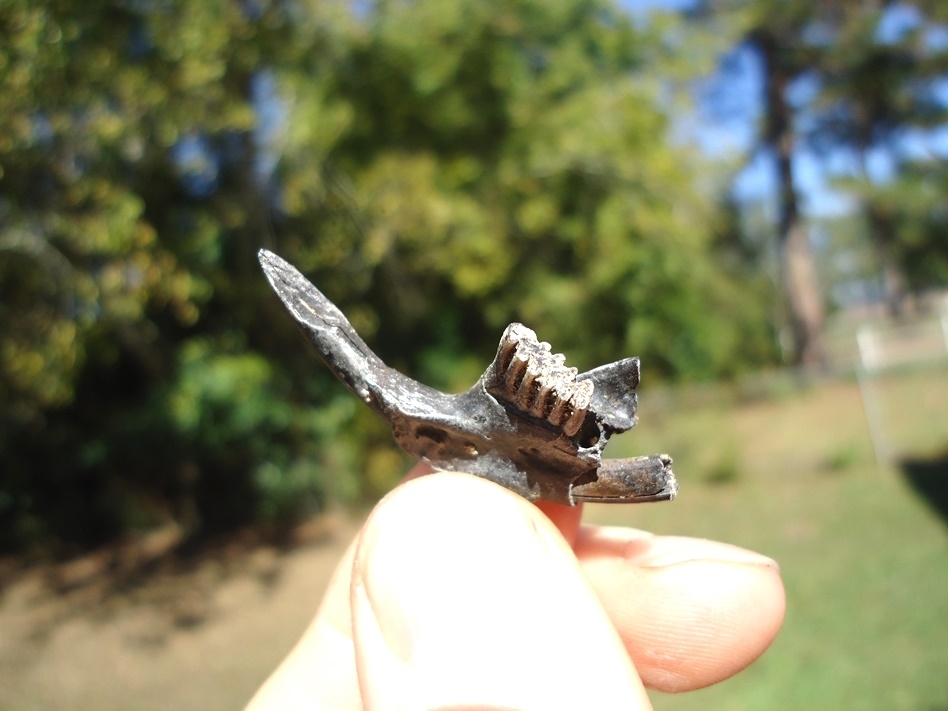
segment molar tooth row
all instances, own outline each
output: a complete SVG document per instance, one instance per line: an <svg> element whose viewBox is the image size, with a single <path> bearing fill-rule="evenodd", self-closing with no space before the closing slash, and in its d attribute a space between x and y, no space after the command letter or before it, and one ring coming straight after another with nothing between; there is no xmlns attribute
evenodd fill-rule
<svg viewBox="0 0 948 711"><path fill-rule="evenodd" d="M550 343L537 341L535 332L519 324L511 324L504 333L495 360L494 381L488 389L523 412L539 419L544 419L559 427L569 436L576 434L585 419L593 390L593 381L576 382L577 368L565 366L565 355L552 353Z"/></svg>

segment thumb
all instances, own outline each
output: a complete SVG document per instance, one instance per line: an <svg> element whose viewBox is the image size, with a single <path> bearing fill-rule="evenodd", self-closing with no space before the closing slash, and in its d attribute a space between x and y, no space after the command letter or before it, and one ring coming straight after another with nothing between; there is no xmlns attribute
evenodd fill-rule
<svg viewBox="0 0 948 711"><path fill-rule="evenodd" d="M496 485L467 475L442 473L418 479L398 488L376 508L363 530L354 560L351 597L359 685L367 711L398 709L624 709L650 709L644 689L617 634L559 531L536 507Z"/></svg>

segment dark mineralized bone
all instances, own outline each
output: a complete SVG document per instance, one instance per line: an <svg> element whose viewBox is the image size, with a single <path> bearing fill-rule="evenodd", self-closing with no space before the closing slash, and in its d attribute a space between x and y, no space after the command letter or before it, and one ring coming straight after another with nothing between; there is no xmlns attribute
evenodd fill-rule
<svg viewBox="0 0 948 711"><path fill-rule="evenodd" d="M511 324L504 332L494 361L469 391L452 396L430 388L386 366L362 340L342 313L291 265L271 252L260 250L259 259L270 284L329 368L364 402L391 424L398 445L440 470L469 472L500 484L533 501L544 500L573 506L580 501L632 503L673 499L679 489L667 454L603 461L601 454L610 437L634 427L637 404L635 390L639 382L639 360L633 357L581 373L565 365L565 356L551 353L550 344L538 341L534 332L520 324Z"/></svg>

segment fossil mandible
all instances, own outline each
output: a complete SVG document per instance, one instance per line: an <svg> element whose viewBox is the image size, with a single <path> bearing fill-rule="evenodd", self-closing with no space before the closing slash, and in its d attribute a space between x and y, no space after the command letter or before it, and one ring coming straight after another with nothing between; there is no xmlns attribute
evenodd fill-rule
<svg viewBox="0 0 948 711"><path fill-rule="evenodd" d="M628 358L581 373L565 364L565 359L522 324L510 324L503 334L494 360L470 391L448 395L416 381L385 365L366 345L340 310L288 262L266 250L259 250L259 260L273 289L328 367L355 394L391 425L396 442L405 450L439 470L467 472L496 482L532 501L549 501L572 506L581 501L631 503L672 500L679 489L667 454L618 459L601 458L609 437L635 426L640 369L639 358Z"/></svg>

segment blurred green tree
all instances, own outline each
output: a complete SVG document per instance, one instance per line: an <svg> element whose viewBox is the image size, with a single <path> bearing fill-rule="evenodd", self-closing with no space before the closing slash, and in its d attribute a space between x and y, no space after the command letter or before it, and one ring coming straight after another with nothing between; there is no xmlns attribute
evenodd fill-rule
<svg viewBox="0 0 948 711"><path fill-rule="evenodd" d="M82 546L101 541L134 524L148 524L178 508L207 529L246 520L256 505L251 478L264 450L273 457L266 430L237 421L249 389L270 412L254 413L260 425L284 408L259 357L242 356L259 308L252 304L251 253L261 225L252 223L257 205L252 138L256 118L250 89L263 52L278 53L284 25L274 9L252 17L240 4L227 2L128 3L59 1L38 3L13 1L0 4L0 437L4 472L0 482L0 544L7 548L55 538ZM216 397L193 400L203 411L186 419L168 404L183 391L193 370ZM192 368L195 344L207 343L201 369Z"/></svg>
<svg viewBox="0 0 948 711"><path fill-rule="evenodd" d="M652 73L663 40L607 2L596 0L481 2L473 0L289 3L182 0L123 4L61 0L42 3L11 1L0 6L0 449L0 547L58 540L81 547L172 515L194 532L210 532L258 518L281 521L338 499L350 501L386 488L401 465L387 432L314 361L255 267L255 248L268 245L295 263L343 308L373 347L392 364L436 386L459 389L474 382L507 321L522 320L584 368L633 353L643 356L648 378L703 378L732 373L774 357L765 289L717 249L726 226L709 187L700 184L701 156L672 142L663 85Z"/></svg>
<svg viewBox="0 0 948 711"><path fill-rule="evenodd" d="M806 148L825 159L825 168L832 173L832 163L853 165L836 184L856 197L863 248L874 252L890 310L898 313L905 293L943 284L945 246L933 236L943 221L944 203L938 189L944 150L934 133L943 129L948 113L944 87L948 81L948 7L936 0L869 3L845 0L818 3L763 0L707 0L689 11L703 34L711 22L732 38L733 46L750 48L761 62L763 119L759 143L774 157L778 179L778 221L776 233L787 303L794 335L794 357L799 363L819 362L822 351L820 339L824 300L807 235L808 226L801 212L793 162L796 151ZM852 236L853 219L838 220L842 235ZM869 166L873 161L885 169L872 171ZM849 253L856 245L849 242L843 249ZM816 226L825 231L828 221Z"/></svg>
<svg viewBox="0 0 948 711"><path fill-rule="evenodd" d="M687 13L699 25L714 24L721 28L721 36L732 38L733 46L750 49L759 61L762 114L757 143L774 161L777 185L775 242L784 302L792 335L791 357L794 363L808 366L819 365L824 359L822 332L825 312L824 299L817 276L818 272L806 222L801 210L794 164L794 154L799 142L799 133L795 126L796 111L790 99L789 89L802 76L815 70L816 54L809 40L811 30L827 13L833 2L817 4L802 0L702 0Z"/></svg>
<svg viewBox="0 0 948 711"><path fill-rule="evenodd" d="M853 152L857 170L840 184L859 199L865 232L876 255L885 298L892 314L900 314L906 293L945 283L945 240L934 240L931 228L941 222L946 203L939 185L944 161L934 154L918 155L932 148L931 132L944 126L948 118L948 104L943 91L948 78L948 45L942 36L948 29L948 10L943 3L924 0L908 4L843 2L823 26L823 40L819 49L820 85L811 110L815 118L805 136L820 151ZM874 159L888 164L886 169L873 171L870 165ZM920 268L926 260L932 268Z"/></svg>
<svg viewBox="0 0 948 711"><path fill-rule="evenodd" d="M358 324L383 354L422 376L449 386L467 383L479 366L445 372L435 352L454 344L452 359L470 349L483 365L493 340L507 321L521 319L586 366L626 353L641 353L653 377L708 377L742 365L735 320L745 315L742 282L716 263L712 243L718 204L696 179L703 157L671 143L659 80L650 74L660 37L644 34L620 11L606 3L582 0L552 3L524 2L382 3L356 29L338 72L278 75L281 91L293 104L279 168L282 213L278 242L289 258L313 274L331 297L350 307ZM313 172L310 161L314 150L322 151L321 169Z"/></svg>

